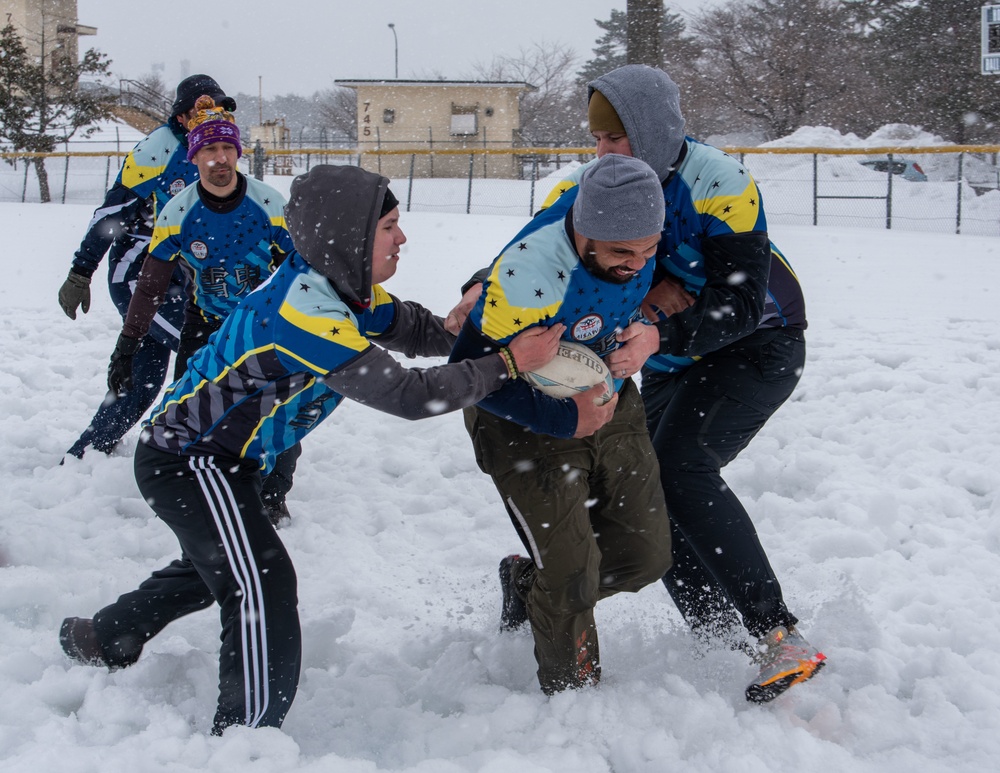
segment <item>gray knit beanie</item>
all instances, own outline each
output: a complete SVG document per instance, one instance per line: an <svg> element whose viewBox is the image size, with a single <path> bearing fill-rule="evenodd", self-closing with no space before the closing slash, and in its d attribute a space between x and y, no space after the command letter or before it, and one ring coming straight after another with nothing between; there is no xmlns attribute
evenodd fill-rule
<svg viewBox="0 0 1000 773"><path fill-rule="evenodd" d="M648 237L661 232L664 224L665 210L664 195L657 175L649 165L636 158L615 154L608 154L586 166L580 180L578 194L573 206L573 228L582 236L599 241L624 241Z"/></svg>

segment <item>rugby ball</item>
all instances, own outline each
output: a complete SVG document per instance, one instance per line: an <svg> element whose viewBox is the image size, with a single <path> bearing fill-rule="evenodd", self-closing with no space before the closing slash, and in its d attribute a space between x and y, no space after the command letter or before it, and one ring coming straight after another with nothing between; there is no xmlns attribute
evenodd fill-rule
<svg viewBox="0 0 1000 773"><path fill-rule="evenodd" d="M533 387L552 397L561 398L570 397L603 382L607 388L601 403L605 403L611 399L614 393L614 382L609 370L603 361L593 350L579 343L564 341L559 344L556 356L548 363L532 371L523 373L522 377Z"/></svg>

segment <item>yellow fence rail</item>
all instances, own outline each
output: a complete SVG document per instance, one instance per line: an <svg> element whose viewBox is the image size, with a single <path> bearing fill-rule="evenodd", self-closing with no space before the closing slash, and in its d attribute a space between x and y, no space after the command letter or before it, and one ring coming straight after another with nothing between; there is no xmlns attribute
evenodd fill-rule
<svg viewBox="0 0 1000 773"><path fill-rule="evenodd" d="M875 147L836 148L808 146L792 147L723 147L725 151L742 159L766 194L768 225L784 224L887 228L1000 236L1000 145L945 145L923 146L886 145ZM246 147L241 167L248 173L298 174L321 162L363 165L393 178L403 207L411 211L455 212L530 216L566 171L565 166L593 159L595 147L486 147L407 143L396 146L303 147L257 150ZM0 151L0 202L37 201L40 197L32 183L35 158L46 158L52 199L66 203L99 204L128 151L111 148L104 150L66 149L58 152ZM893 175L888 164L873 173L871 159L918 160L930 182L910 182ZM870 166L863 172L855 160Z"/></svg>
<svg viewBox="0 0 1000 773"><path fill-rule="evenodd" d="M424 146L397 148L332 148L312 147L265 149L267 155L286 156L312 155L335 156L464 155L504 155L581 156L594 155L595 147L524 147L484 148L480 147L444 148L430 148ZM933 146L886 146L855 148L726 146L720 148L731 155L891 155L962 154L1000 154L1000 145L937 145ZM0 151L0 159L98 157L125 157L129 151L62 151L56 152ZM248 153L253 149L248 146L243 149Z"/></svg>

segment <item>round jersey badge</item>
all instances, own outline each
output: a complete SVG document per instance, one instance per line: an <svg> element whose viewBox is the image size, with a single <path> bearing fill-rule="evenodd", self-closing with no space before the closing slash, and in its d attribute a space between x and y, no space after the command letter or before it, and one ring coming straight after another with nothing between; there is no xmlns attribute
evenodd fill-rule
<svg viewBox="0 0 1000 773"><path fill-rule="evenodd" d="M171 182L168 189L171 196L175 196L181 192L186 186L185 180L178 178Z"/></svg>
<svg viewBox="0 0 1000 773"><path fill-rule="evenodd" d="M193 256L199 260L204 260L208 255L208 247L203 241L197 240L190 244L190 251Z"/></svg>
<svg viewBox="0 0 1000 773"><path fill-rule="evenodd" d="M590 314L577 321L572 327L572 338L579 341L586 341L595 338L602 330L604 326L603 320L598 314Z"/></svg>

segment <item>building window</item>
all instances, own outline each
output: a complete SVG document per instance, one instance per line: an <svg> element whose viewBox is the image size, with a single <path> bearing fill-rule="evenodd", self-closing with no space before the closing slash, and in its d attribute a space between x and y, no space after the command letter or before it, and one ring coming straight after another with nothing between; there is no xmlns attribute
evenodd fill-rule
<svg viewBox="0 0 1000 773"><path fill-rule="evenodd" d="M387 124L392 124L395 120L395 109L391 108L385 108L383 112L383 122Z"/></svg>
<svg viewBox="0 0 1000 773"><path fill-rule="evenodd" d="M467 136L476 135L478 132L478 108L452 105L452 111L450 129L450 135Z"/></svg>

